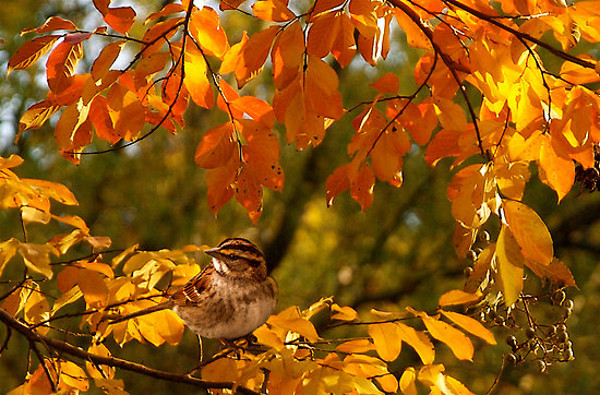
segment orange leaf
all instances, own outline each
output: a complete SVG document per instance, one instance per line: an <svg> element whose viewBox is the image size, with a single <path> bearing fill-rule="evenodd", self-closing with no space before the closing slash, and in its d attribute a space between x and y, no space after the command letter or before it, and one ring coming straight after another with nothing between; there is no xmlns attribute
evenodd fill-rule
<svg viewBox="0 0 600 395"><path fill-rule="evenodd" d="M481 296L472 293L468 293L461 290L455 289L445 293L439 298L438 305L442 307L454 305L458 305L471 304L481 299Z"/></svg>
<svg viewBox="0 0 600 395"><path fill-rule="evenodd" d="M278 34L274 42L271 54L273 66L273 77L277 89L282 89L289 85L294 80L298 73L299 68L303 61L304 45L304 33L299 21L295 21L285 29Z"/></svg>
<svg viewBox="0 0 600 395"><path fill-rule="evenodd" d="M122 85L117 83L111 87L107 95L107 106L110 117L113 123L115 132L120 136L127 141L132 141L139 135L145 123L145 110L136 93L133 92Z"/></svg>
<svg viewBox="0 0 600 395"><path fill-rule="evenodd" d="M425 365L433 363L435 355L435 350L433 345L429 338L425 333L418 331L411 327L399 322L395 324L398 326L401 339L412 347L418 354Z"/></svg>
<svg viewBox="0 0 600 395"><path fill-rule="evenodd" d="M375 182L373 171L369 166L363 165L360 169L355 179L353 179L350 185L350 192L352 197L360 204L362 211L364 211L369 208L373 201L373 190Z"/></svg>
<svg viewBox="0 0 600 395"><path fill-rule="evenodd" d="M399 81L397 75L393 73L389 72L383 76L373 83L368 85L372 87L381 93L397 94L399 87Z"/></svg>
<svg viewBox="0 0 600 395"><path fill-rule="evenodd" d="M238 64L240 60L240 55L242 50L248 41L248 36L246 31L243 31L241 41L237 43L230 47L226 54L224 56L219 70L219 74L228 74L235 71Z"/></svg>
<svg viewBox="0 0 600 395"><path fill-rule="evenodd" d="M108 44L104 47L92 65L90 73L95 82L103 78L119 55L121 51L124 41L119 41Z"/></svg>
<svg viewBox="0 0 600 395"><path fill-rule="evenodd" d="M401 343L400 330L396 324L392 323L381 323L379 324L372 324L368 326L368 332L373 340L377 352L382 359L386 361L394 361L399 356L401 349Z"/></svg>
<svg viewBox="0 0 600 395"><path fill-rule="evenodd" d="M418 395L415 383L416 377L416 370L412 367L408 367L410 368L405 369L399 381L399 385L400 389L404 395Z"/></svg>
<svg viewBox="0 0 600 395"><path fill-rule="evenodd" d="M108 289L102 276L98 272L90 270L80 269L79 272L78 285L82 292L86 303L92 307L97 308L105 306L108 299Z"/></svg>
<svg viewBox="0 0 600 395"><path fill-rule="evenodd" d="M575 176L575 166L572 160L565 153L555 151L555 146L550 143L550 137L543 134L544 138L541 143L539 161L539 165L541 172L540 176L541 180L555 190L558 196L559 203L563 199L570 190L574 182Z"/></svg>
<svg viewBox="0 0 600 395"><path fill-rule="evenodd" d="M299 334L311 342L315 342L319 340L318 334L313 324L309 320L301 318L298 308L296 306L292 306L276 315L272 315L268 320L268 324L280 327Z"/></svg>
<svg viewBox="0 0 600 395"><path fill-rule="evenodd" d="M455 356L459 359L472 361L474 350L474 348L469 338L462 332L446 323L431 317L424 313L420 315L431 336L449 346Z"/></svg>
<svg viewBox="0 0 600 395"><path fill-rule="evenodd" d="M263 20L275 22L285 22L291 20L295 18L295 14L287 8L287 1L281 0L259 0L252 5L252 9L255 17Z"/></svg>
<svg viewBox="0 0 600 395"><path fill-rule="evenodd" d="M278 162L279 156L279 144L275 135L271 130L265 129L254 121L248 120L239 121L242 134L248 143L243 146L242 150L244 161L252 172L259 183L277 191L281 191L283 187L284 179L283 171Z"/></svg>
<svg viewBox="0 0 600 395"><path fill-rule="evenodd" d="M350 187L349 174L350 164L345 164L335 169L333 173L328 177L325 184L326 190L326 198L327 206L331 206L334 200L340 193L344 191Z"/></svg>
<svg viewBox="0 0 600 395"><path fill-rule="evenodd" d="M421 26L419 26L406 14L399 9L395 9L394 15L398 24L402 29L406 35L407 43L411 46L417 48L430 50L432 47L431 42L425 33L421 29L421 27L428 27L427 24L422 22Z"/></svg>
<svg viewBox="0 0 600 395"><path fill-rule="evenodd" d="M467 128L467 120L463 109L456 103L448 99L441 97L434 97L434 103L435 111L438 117L440 124L444 129L455 132L464 132Z"/></svg>
<svg viewBox="0 0 600 395"><path fill-rule="evenodd" d="M484 340L488 343L492 345L496 345L496 342L493 334L478 321L468 316L454 312L446 311L440 311L444 316L468 332L474 335L479 337Z"/></svg>
<svg viewBox="0 0 600 395"><path fill-rule="evenodd" d="M495 252L497 271L499 275L499 280L497 282L501 289L507 306L511 306L515 302L516 302L523 287L523 257L517 241L509 228L503 225L498 237Z"/></svg>
<svg viewBox="0 0 600 395"><path fill-rule="evenodd" d="M81 42L91 37L92 33L73 33L65 36L64 41L57 46L49 55L46 65L46 71L48 84L52 92L59 94L71 85L71 77L79 60L83 57L83 47Z"/></svg>
<svg viewBox="0 0 600 395"><path fill-rule="evenodd" d="M89 118L96 131L97 136L102 139L107 141L112 144L117 143L121 138L114 129L111 117L109 113L107 101L104 96L97 96L92 102L90 107Z"/></svg>
<svg viewBox="0 0 600 395"><path fill-rule="evenodd" d="M267 102L252 96L242 96L235 99L230 103L232 107L241 113L245 113L253 119L268 128L274 127L275 117L272 107Z"/></svg>
<svg viewBox="0 0 600 395"><path fill-rule="evenodd" d="M240 88L260 73L268 56L271 46L276 34L279 30L279 26L271 26L268 28L256 33L241 47L240 52L239 60L236 67L235 72L236 79Z"/></svg>
<svg viewBox="0 0 600 395"><path fill-rule="evenodd" d="M68 30L73 31L78 30L77 26L70 21L59 16L51 16L46 20L44 24L36 28L30 29L25 29L20 33L23 35L28 33L33 32L40 34L46 33L57 30Z"/></svg>
<svg viewBox="0 0 600 395"><path fill-rule="evenodd" d="M205 7L203 9L193 12L192 15L190 25L190 30L192 34L198 41L200 45L207 54L212 55L222 60L224 56L229 49L229 45L226 34L220 24L219 16L213 8Z"/></svg>
<svg viewBox="0 0 600 395"><path fill-rule="evenodd" d="M235 152L236 146L233 140L233 131L231 123L228 122L210 129L206 132L198 146L196 151L195 158L196 163L201 167L210 169L226 165L229 160Z"/></svg>
<svg viewBox="0 0 600 395"><path fill-rule="evenodd" d="M249 168L248 166L243 166L237 177L237 180L235 190L235 196L238 201L247 211L253 223L257 222L262 212L263 192L259 182L253 172Z"/></svg>
<svg viewBox="0 0 600 395"><path fill-rule="evenodd" d="M102 14L106 23L116 31L122 34L126 34L133 24L136 14L132 7L120 7L110 8L109 5L112 0L93 0L95 6Z"/></svg>
<svg viewBox="0 0 600 395"><path fill-rule="evenodd" d="M25 69L29 67L33 64L50 49L60 36L58 35L50 35L46 36L38 37L32 40L27 42L16 51L9 61L7 73L10 73L11 70L16 70Z"/></svg>
<svg viewBox="0 0 600 395"><path fill-rule="evenodd" d="M338 17L336 13L330 12L314 19L309 31L308 30L307 47L307 51L309 55L319 58L327 56L332 49L334 43L340 33L342 17Z"/></svg>
<svg viewBox="0 0 600 395"><path fill-rule="evenodd" d="M529 207L520 202L507 200L503 202L504 212L508 226L517 243L521 247L523 255L527 258L539 264L546 265L551 262L554 254L552 241L550 233L541 218Z"/></svg>

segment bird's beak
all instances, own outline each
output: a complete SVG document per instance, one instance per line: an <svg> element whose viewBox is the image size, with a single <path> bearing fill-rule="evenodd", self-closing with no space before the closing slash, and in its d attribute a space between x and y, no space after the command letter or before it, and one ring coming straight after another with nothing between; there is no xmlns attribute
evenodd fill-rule
<svg viewBox="0 0 600 395"><path fill-rule="evenodd" d="M207 254L213 257L218 258L220 254L219 253L220 249L218 248L213 248L203 251Z"/></svg>

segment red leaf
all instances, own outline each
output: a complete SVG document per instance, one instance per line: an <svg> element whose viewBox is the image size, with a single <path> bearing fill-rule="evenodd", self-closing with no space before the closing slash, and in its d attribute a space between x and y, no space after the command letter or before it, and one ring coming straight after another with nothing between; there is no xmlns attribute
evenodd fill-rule
<svg viewBox="0 0 600 395"><path fill-rule="evenodd" d="M350 163L348 163L337 168L327 179L325 184L326 190L326 201L328 207L332 205L334 200L340 193L344 191L350 187L349 175Z"/></svg>
<svg viewBox="0 0 600 395"><path fill-rule="evenodd" d="M253 223L257 222L262 212L263 204L263 192L259 182L247 166L243 166L238 176L235 191L235 197L242 206L245 207Z"/></svg>

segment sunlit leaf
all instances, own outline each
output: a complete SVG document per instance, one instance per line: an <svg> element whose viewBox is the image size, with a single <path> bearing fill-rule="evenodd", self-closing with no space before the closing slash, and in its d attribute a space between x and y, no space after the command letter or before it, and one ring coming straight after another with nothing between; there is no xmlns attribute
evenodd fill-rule
<svg viewBox="0 0 600 395"><path fill-rule="evenodd" d="M401 339L412 347L418 354L424 364L429 364L433 363L435 355L435 349L430 339L425 333L418 331L407 325L406 325L399 322L395 324L398 326Z"/></svg>
<svg viewBox="0 0 600 395"><path fill-rule="evenodd" d="M456 289L447 292L442 295L439 299L438 304L441 307L453 305L458 305L471 304L478 301L481 297L481 296L471 293L466 292L461 290Z"/></svg>
<svg viewBox="0 0 600 395"><path fill-rule="evenodd" d="M252 5L252 9L254 14L257 18L269 21L278 22L285 22L290 20L294 18L295 16L292 11L291 12L287 6L287 1L279 0L259 0Z"/></svg>
<svg viewBox="0 0 600 395"><path fill-rule="evenodd" d="M60 37L59 35L50 35L39 37L27 42L17 50L13 56L10 59L8 63L8 71L26 69L36 62L41 56L45 54Z"/></svg>
<svg viewBox="0 0 600 395"><path fill-rule="evenodd" d="M431 317L423 313L421 317L425 325L431 336L447 345L458 359L472 361L474 352L474 348L470 340L464 333L444 322Z"/></svg>
<svg viewBox="0 0 600 395"><path fill-rule="evenodd" d="M495 339L493 334L478 321L466 315L454 312L441 310L441 313L447 318L462 328L466 331L472 334L481 338L491 345L495 345L496 343Z"/></svg>
<svg viewBox="0 0 600 395"><path fill-rule="evenodd" d="M413 367L409 367L404 370L400 379L399 384L400 389L404 395L416 395L418 394L415 383L416 379L416 372Z"/></svg>
<svg viewBox="0 0 600 395"><path fill-rule="evenodd" d="M498 283L503 294L506 305L511 306L518 298L523 286L523 257L518 243L510 229L502 226L496 245L495 253L497 270L499 275L499 279Z"/></svg>
<svg viewBox="0 0 600 395"><path fill-rule="evenodd" d="M546 226L540 217L529 207L522 203L515 201L507 200L503 202L504 212L508 226L522 250L523 254L526 258L543 265L549 264L552 259L554 254L551 236Z"/></svg>
<svg viewBox="0 0 600 395"><path fill-rule="evenodd" d="M401 335L400 330L396 324L392 323L381 323L379 324L372 324L368 326L369 335L373 340L377 352L382 359L386 361L394 361L399 356L401 349Z"/></svg>

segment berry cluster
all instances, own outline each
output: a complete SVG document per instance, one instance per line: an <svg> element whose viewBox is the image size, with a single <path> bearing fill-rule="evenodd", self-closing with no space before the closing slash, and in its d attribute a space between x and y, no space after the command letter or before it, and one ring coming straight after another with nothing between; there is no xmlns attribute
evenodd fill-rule
<svg viewBox="0 0 600 395"><path fill-rule="evenodd" d="M575 169L575 179L580 182L581 189L588 191L590 193L595 191L600 190L600 146L594 144L594 153L595 163L593 168L584 169L579 163Z"/></svg>

